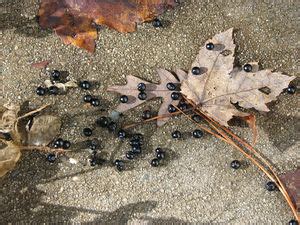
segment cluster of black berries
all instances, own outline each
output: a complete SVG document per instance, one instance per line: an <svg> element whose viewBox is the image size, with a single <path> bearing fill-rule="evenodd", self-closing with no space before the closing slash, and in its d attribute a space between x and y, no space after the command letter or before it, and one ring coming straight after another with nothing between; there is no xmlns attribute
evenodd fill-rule
<svg viewBox="0 0 300 225"><path fill-rule="evenodd" d="M84 102L89 103L93 106L96 107L100 106L100 100L97 98L89 94L88 94L84 96L83 99ZM92 88L92 84L88 81L84 80L79 83L79 87L84 90L90 90Z"/></svg>
<svg viewBox="0 0 300 225"><path fill-rule="evenodd" d="M151 160L150 164L152 165L150 166L157 167L158 167L160 163L164 158L165 160L165 153L161 148L157 148L155 149L155 153L156 157L155 158Z"/></svg>
<svg viewBox="0 0 300 225"><path fill-rule="evenodd" d="M51 147L56 148L69 149L71 145L70 141L66 140L61 139L63 138L59 138L57 139L51 143ZM53 163L56 159L56 154L52 153L49 153L46 157L46 158L48 162Z"/></svg>
<svg viewBox="0 0 300 225"><path fill-rule="evenodd" d="M196 129L192 132L192 136L195 138L202 138L204 134L202 130L198 129ZM176 131L172 132L172 134L171 134L173 139L181 139L182 137L182 133L178 130L174 130Z"/></svg>
<svg viewBox="0 0 300 225"><path fill-rule="evenodd" d="M146 100L147 98L147 93L145 92L146 90L146 84L144 83L139 83L137 86L138 91L139 89L138 99L142 100ZM129 99L130 98L126 95L122 95L121 97L120 95L120 102L123 103L128 103Z"/></svg>
<svg viewBox="0 0 300 225"><path fill-rule="evenodd" d="M103 128L107 128L110 132L112 132L116 131L117 127L117 126L116 122L112 121L111 118L103 116L99 118L96 121L96 125Z"/></svg>
<svg viewBox="0 0 300 225"><path fill-rule="evenodd" d="M143 136L140 134L134 134L129 141L130 147L131 145L131 150L127 152L126 153L126 158L130 160L134 159L135 156L139 155L142 151L143 140Z"/></svg>
<svg viewBox="0 0 300 225"><path fill-rule="evenodd" d="M59 93L59 88L54 85L48 88L41 86L37 87L36 92L37 95L42 96L46 94L54 95L58 95ZM61 72L57 70L53 70L50 74L50 79L52 83L53 84L58 81L60 81L61 77Z"/></svg>

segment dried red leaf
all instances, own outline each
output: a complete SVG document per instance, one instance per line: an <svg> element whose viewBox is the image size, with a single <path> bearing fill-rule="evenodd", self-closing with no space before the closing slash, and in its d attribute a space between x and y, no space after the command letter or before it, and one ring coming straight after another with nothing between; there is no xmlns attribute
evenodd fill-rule
<svg viewBox="0 0 300 225"><path fill-rule="evenodd" d="M290 171L280 176L281 180L284 184L291 198L293 203L298 211L300 212L300 168L298 168L294 171Z"/></svg>
<svg viewBox="0 0 300 225"><path fill-rule="evenodd" d="M43 60L45 61L35 62L37 63L33 63L30 65L34 68L42 68L40 69L46 68L51 61L49 60Z"/></svg>
<svg viewBox="0 0 300 225"><path fill-rule="evenodd" d="M170 7L175 6L175 0L87 0L42 0L39 11L39 23L42 28L51 28L59 35L66 44L71 44L85 49L91 52L93 52L95 48L95 43L94 41L97 37L96 27L92 24L105 25L115 29L120 32L134 32L136 29L136 23L141 23L145 21L150 21Z"/></svg>

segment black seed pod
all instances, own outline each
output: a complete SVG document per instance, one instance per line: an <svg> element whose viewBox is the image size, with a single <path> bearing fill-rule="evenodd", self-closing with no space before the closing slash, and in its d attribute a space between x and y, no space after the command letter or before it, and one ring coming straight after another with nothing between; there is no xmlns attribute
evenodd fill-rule
<svg viewBox="0 0 300 225"><path fill-rule="evenodd" d="M214 44L210 42L211 43L207 43L206 45L206 49L209 50L213 50L214 48Z"/></svg>
<svg viewBox="0 0 300 225"><path fill-rule="evenodd" d="M180 97L181 96L179 92L172 92L171 95L172 100L178 100Z"/></svg>
<svg viewBox="0 0 300 225"><path fill-rule="evenodd" d="M176 88L176 85L173 83L170 82L166 84L167 89L172 91L173 90L177 89Z"/></svg>
<svg viewBox="0 0 300 225"><path fill-rule="evenodd" d="M241 165L240 161L238 160L233 160L230 164L231 168L235 169L239 169Z"/></svg>
<svg viewBox="0 0 300 225"><path fill-rule="evenodd" d="M269 191L275 191L277 188L276 184L272 181L270 181L266 183L265 188Z"/></svg>
<svg viewBox="0 0 300 225"><path fill-rule="evenodd" d="M153 159L152 159L150 163L152 167L158 167L159 165L159 159L155 158Z"/></svg>
<svg viewBox="0 0 300 225"><path fill-rule="evenodd" d="M127 103L128 101L128 96L124 95L120 96L120 102L123 103Z"/></svg>
<svg viewBox="0 0 300 225"><path fill-rule="evenodd" d="M163 26L161 20L160 21L157 17L156 19L154 19L152 23L155 28L159 28Z"/></svg>
<svg viewBox="0 0 300 225"><path fill-rule="evenodd" d="M144 83L139 83L137 87L140 92L147 90L146 89L146 84Z"/></svg>
<svg viewBox="0 0 300 225"><path fill-rule="evenodd" d="M193 67L191 71L193 75L200 75L201 71L199 67Z"/></svg>
<svg viewBox="0 0 300 225"><path fill-rule="evenodd" d="M248 64L246 64L243 66L243 70L246 72L251 72L252 70L252 65Z"/></svg>
<svg viewBox="0 0 300 225"><path fill-rule="evenodd" d="M147 94L145 92L141 92L138 94L138 98L141 100L146 100L147 98Z"/></svg>

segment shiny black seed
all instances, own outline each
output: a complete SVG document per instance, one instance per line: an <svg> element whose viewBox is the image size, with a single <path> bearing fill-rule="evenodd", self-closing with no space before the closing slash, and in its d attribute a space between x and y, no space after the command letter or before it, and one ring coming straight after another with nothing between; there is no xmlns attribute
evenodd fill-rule
<svg viewBox="0 0 300 225"><path fill-rule="evenodd" d="M85 95L83 98L83 101L87 103L91 103L93 97L92 96L88 94L89 95Z"/></svg>
<svg viewBox="0 0 300 225"><path fill-rule="evenodd" d="M200 75L201 71L199 67L193 67L192 70L192 74L195 75Z"/></svg>
<svg viewBox="0 0 300 225"><path fill-rule="evenodd" d="M161 151L161 152L156 153L156 158L160 160L165 158L165 152Z"/></svg>
<svg viewBox="0 0 300 225"><path fill-rule="evenodd" d="M133 139L131 140L130 141L130 145L133 146L141 145L141 141L138 139Z"/></svg>
<svg viewBox="0 0 300 225"><path fill-rule="evenodd" d="M176 89L176 85L173 83L170 82L166 84L167 89L170 90L175 90Z"/></svg>
<svg viewBox="0 0 300 225"><path fill-rule="evenodd" d="M46 94L47 90L46 88L39 86L38 88L37 86L36 93L37 95L42 96Z"/></svg>
<svg viewBox="0 0 300 225"><path fill-rule="evenodd" d="M161 20L160 20L156 18L157 19L154 19L152 23L155 28L158 28L163 26Z"/></svg>
<svg viewBox="0 0 300 225"><path fill-rule="evenodd" d="M275 191L277 188L276 184L272 181L270 181L266 183L265 188L269 191Z"/></svg>
<svg viewBox="0 0 300 225"><path fill-rule="evenodd" d="M131 146L132 148L131 149L134 154L140 154L142 150L140 145L133 145Z"/></svg>
<svg viewBox="0 0 300 225"><path fill-rule="evenodd" d="M184 102L180 102L178 106L180 110L184 111L185 110L188 108L188 104Z"/></svg>
<svg viewBox="0 0 300 225"><path fill-rule="evenodd" d="M127 159L131 160L134 159L134 155L135 155L133 151L129 151L125 153L127 154L125 155Z"/></svg>
<svg viewBox="0 0 300 225"><path fill-rule="evenodd" d="M107 127L109 123L109 119L106 117L101 117L96 120L96 124L101 127Z"/></svg>
<svg viewBox="0 0 300 225"><path fill-rule="evenodd" d="M231 168L235 169L239 169L241 165L240 161L238 160L233 160L230 164Z"/></svg>
<svg viewBox="0 0 300 225"><path fill-rule="evenodd" d="M141 141L143 140L143 135L139 133L135 133L137 134L133 134L132 139L138 140Z"/></svg>
<svg viewBox="0 0 300 225"><path fill-rule="evenodd" d="M88 81L81 81L79 85L81 88L87 90L91 88L91 83Z"/></svg>
<svg viewBox="0 0 300 225"><path fill-rule="evenodd" d="M108 126L107 125L109 131L114 132L116 130L117 126L117 124L116 123L112 121L112 122L109 123Z"/></svg>
<svg viewBox="0 0 300 225"><path fill-rule="evenodd" d="M97 158L96 157L92 157L90 160L90 166L94 167L95 166L97 165Z"/></svg>
<svg viewBox="0 0 300 225"><path fill-rule="evenodd" d="M127 103L128 101L128 96L124 95L120 96L120 102L123 103Z"/></svg>
<svg viewBox="0 0 300 225"><path fill-rule="evenodd" d="M91 102L90 102L92 106L96 107L100 105L100 100L96 98L92 98Z"/></svg>
<svg viewBox="0 0 300 225"><path fill-rule="evenodd" d="M169 113L173 113L177 111L177 110L174 106L170 104L168 107L168 111Z"/></svg>
<svg viewBox="0 0 300 225"><path fill-rule="evenodd" d="M50 75L51 79L56 80L54 81L58 81L59 80L61 75L60 71L56 70L53 70Z"/></svg>
<svg viewBox="0 0 300 225"><path fill-rule="evenodd" d="M140 92L141 90L141 92L146 90L146 84L144 83L139 83L137 87Z"/></svg>
<svg viewBox="0 0 300 225"><path fill-rule="evenodd" d="M91 136L93 132L91 128L84 128L83 131L84 136L88 136L87 137Z"/></svg>
<svg viewBox="0 0 300 225"><path fill-rule="evenodd" d="M172 92L171 95L172 100L178 100L180 97L181 96L179 92Z"/></svg>
<svg viewBox="0 0 300 225"><path fill-rule="evenodd" d="M150 163L152 167L158 167L159 165L159 159L155 158L153 159L152 159Z"/></svg>
<svg viewBox="0 0 300 225"><path fill-rule="evenodd" d="M298 89L293 85L289 85L287 89L287 92L290 94L295 94L296 93L296 89Z"/></svg>
<svg viewBox="0 0 300 225"><path fill-rule="evenodd" d="M149 110L145 110L144 112L143 110L142 117L144 120L149 119L150 119L152 115L151 116L151 111Z"/></svg>
<svg viewBox="0 0 300 225"><path fill-rule="evenodd" d="M243 70L246 72L251 72L252 70L252 65L248 64L246 64L243 66Z"/></svg>
<svg viewBox="0 0 300 225"><path fill-rule="evenodd" d="M156 148L155 151L157 153L163 152L162 148Z"/></svg>
<svg viewBox="0 0 300 225"><path fill-rule="evenodd" d="M289 221L289 225L299 225L299 222L296 220L293 219Z"/></svg>
<svg viewBox="0 0 300 225"><path fill-rule="evenodd" d="M199 115L196 114L192 116L192 120L193 120L198 123L202 120L202 117Z"/></svg>
<svg viewBox="0 0 300 225"><path fill-rule="evenodd" d="M56 159L56 155L53 153L49 153L46 158L48 162L53 163L54 163Z"/></svg>
<svg viewBox="0 0 300 225"><path fill-rule="evenodd" d="M199 138L203 137L203 131L198 129L195 129L192 134L194 138Z"/></svg>
<svg viewBox="0 0 300 225"><path fill-rule="evenodd" d="M181 138L181 132L177 130L173 132L172 133L172 138L177 139Z"/></svg>
<svg viewBox="0 0 300 225"><path fill-rule="evenodd" d="M69 149L71 145L70 141L66 140L64 140L63 143L62 148L65 149Z"/></svg>
<svg viewBox="0 0 300 225"><path fill-rule="evenodd" d="M125 168L125 164L123 160L117 160L119 159L115 160L114 164L115 164L117 170L119 171L123 171Z"/></svg>
<svg viewBox="0 0 300 225"><path fill-rule="evenodd" d="M146 100L147 96L148 95L144 92L140 92L138 95L138 98L141 100Z"/></svg>
<svg viewBox="0 0 300 225"><path fill-rule="evenodd" d="M119 130L118 133L118 138L121 139L125 139L126 135L126 132L123 130Z"/></svg>
<svg viewBox="0 0 300 225"><path fill-rule="evenodd" d="M59 94L59 88L55 86L50 86L49 89L49 94L51 95L55 95Z"/></svg>
<svg viewBox="0 0 300 225"><path fill-rule="evenodd" d="M62 148L64 143L64 140L61 138L59 138L54 141L54 145L58 147L56 148Z"/></svg>
<svg viewBox="0 0 300 225"><path fill-rule="evenodd" d="M99 142L97 139L91 139L93 140L88 140L87 142L88 148L94 151L95 150L98 148L100 143Z"/></svg>
<svg viewBox="0 0 300 225"><path fill-rule="evenodd" d="M206 45L206 49L209 50L213 50L214 48L214 44L212 43L207 43Z"/></svg>

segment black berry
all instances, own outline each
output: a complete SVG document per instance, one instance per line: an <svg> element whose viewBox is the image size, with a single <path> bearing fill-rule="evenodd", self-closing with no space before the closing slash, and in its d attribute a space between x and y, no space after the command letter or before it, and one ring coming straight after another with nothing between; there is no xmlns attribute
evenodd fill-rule
<svg viewBox="0 0 300 225"><path fill-rule="evenodd" d="M173 113L177 111L177 110L174 106L170 104L168 107L168 111L169 113Z"/></svg>
<svg viewBox="0 0 300 225"><path fill-rule="evenodd" d="M88 81L81 81L79 85L81 88L87 90L91 88L91 83Z"/></svg>
<svg viewBox="0 0 300 225"><path fill-rule="evenodd" d="M150 163L152 167L158 167L159 165L159 159L155 158L153 159L152 159Z"/></svg>
<svg viewBox="0 0 300 225"><path fill-rule="evenodd" d="M275 191L277 188L276 184L272 181L270 181L266 183L265 188L269 191Z"/></svg>
<svg viewBox="0 0 300 225"><path fill-rule="evenodd" d="M99 146L99 141L96 139L91 139L93 140L88 140L87 143L88 147L90 150L95 151Z"/></svg>
<svg viewBox="0 0 300 225"><path fill-rule="evenodd" d="M117 159L117 161L116 159L114 163L115 165L117 170L119 171L123 171L125 169L125 165L124 161Z"/></svg>
<svg viewBox="0 0 300 225"><path fill-rule="evenodd" d="M157 153L163 152L162 148L156 148L155 151Z"/></svg>
<svg viewBox="0 0 300 225"><path fill-rule="evenodd" d="M62 148L65 149L69 149L71 145L70 141L66 140L64 140L63 143Z"/></svg>
<svg viewBox="0 0 300 225"><path fill-rule="evenodd" d="M165 158L165 152L162 151L157 153L156 154L157 159L159 159L160 160Z"/></svg>
<svg viewBox="0 0 300 225"><path fill-rule="evenodd" d="M180 131L176 130L177 131L172 132L172 138L177 139L181 138L181 136L182 136Z"/></svg>
<svg viewBox="0 0 300 225"><path fill-rule="evenodd" d="M176 85L173 83L170 82L166 84L167 89L172 91L173 90L177 89L176 88Z"/></svg>
<svg viewBox="0 0 300 225"><path fill-rule="evenodd" d="M128 96L124 95L120 96L120 102L123 103L127 103L128 101Z"/></svg>
<svg viewBox="0 0 300 225"><path fill-rule="evenodd" d="M106 117L101 117L96 120L96 124L101 127L107 127L109 123L109 119Z"/></svg>
<svg viewBox="0 0 300 225"><path fill-rule="evenodd" d="M252 65L248 64L246 64L243 66L243 70L246 72L251 72L252 70Z"/></svg>
<svg viewBox="0 0 300 225"><path fill-rule="evenodd" d="M144 112L143 110L142 117L144 120L149 119L150 119L152 115L151 116L151 111L149 110L145 110Z"/></svg>
<svg viewBox="0 0 300 225"><path fill-rule="evenodd" d="M213 50L214 48L214 44L210 42L211 43L207 43L206 45L206 49L209 50Z"/></svg>
<svg viewBox="0 0 300 225"><path fill-rule="evenodd" d="M146 90L146 84L144 83L139 83L137 87L140 92L141 90L141 92Z"/></svg>
<svg viewBox="0 0 300 225"><path fill-rule="evenodd" d="M144 92L140 92L138 95L138 98L141 100L146 100L147 96L148 95Z"/></svg>
<svg viewBox="0 0 300 225"><path fill-rule="evenodd" d="M192 134L194 138L199 138L203 137L203 131L198 129L195 129Z"/></svg>
<svg viewBox="0 0 300 225"><path fill-rule="evenodd" d="M199 115L196 114L192 116L192 120L193 120L198 123L202 120L202 117Z"/></svg>
<svg viewBox="0 0 300 225"><path fill-rule="evenodd" d="M126 132L123 130L119 130L118 133L118 138L121 139L125 139L126 135Z"/></svg>
<svg viewBox="0 0 300 225"><path fill-rule="evenodd" d="M55 86L50 86L49 89L49 94L51 95L55 95L59 94L59 88Z"/></svg>
<svg viewBox="0 0 300 225"><path fill-rule="evenodd" d="M93 132L91 128L84 128L83 131L84 136L88 136L87 137L91 136Z"/></svg>
<svg viewBox="0 0 300 225"><path fill-rule="evenodd" d="M231 168L235 169L239 169L241 165L240 161L238 160L233 160L230 164Z"/></svg>
<svg viewBox="0 0 300 225"><path fill-rule="evenodd" d="M154 19L152 23L155 28L158 28L163 26L161 20L160 20L156 18L157 19Z"/></svg>
<svg viewBox="0 0 300 225"><path fill-rule="evenodd" d="M92 106L96 107L100 105L100 100L96 98L92 98L91 102L90 102Z"/></svg>
<svg viewBox="0 0 300 225"><path fill-rule="evenodd" d="M54 144L54 148L62 148L64 143L64 140L61 138L59 138L55 140L53 144Z"/></svg>
<svg viewBox="0 0 300 225"><path fill-rule="evenodd" d="M83 98L83 101L87 103L91 103L93 97L89 94L87 96L86 94Z"/></svg>
<svg viewBox="0 0 300 225"><path fill-rule="evenodd" d="M178 106L180 110L184 111L185 110L188 108L188 104L184 102L180 102Z"/></svg>
<svg viewBox="0 0 300 225"><path fill-rule="evenodd" d="M287 89L287 92L290 94L295 94L296 92L296 87L293 85L289 85Z"/></svg>
<svg viewBox="0 0 300 225"><path fill-rule="evenodd" d="M193 67L192 70L192 74L195 75L200 75L201 71L199 67Z"/></svg>
<svg viewBox="0 0 300 225"><path fill-rule="evenodd" d="M129 151L127 152L126 153L126 158L130 160L134 159L134 152L133 151Z"/></svg>
<svg viewBox="0 0 300 225"><path fill-rule="evenodd" d="M134 154L140 154L142 152L140 144L136 145L132 145L131 147L133 148L131 149Z"/></svg>
<svg viewBox="0 0 300 225"><path fill-rule="evenodd" d="M172 92L171 95L172 100L178 100L180 97L180 93L178 92Z"/></svg>
<svg viewBox="0 0 300 225"><path fill-rule="evenodd" d="M289 225L299 225L299 222L296 220L293 219L289 221Z"/></svg>
<svg viewBox="0 0 300 225"><path fill-rule="evenodd" d="M46 88L39 86L38 88L37 86L36 93L37 95L42 96L46 94L47 90Z"/></svg>
<svg viewBox="0 0 300 225"><path fill-rule="evenodd" d="M53 153L49 153L46 158L48 162L53 163L54 163L56 159L56 155Z"/></svg>
<svg viewBox="0 0 300 225"><path fill-rule="evenodd" d="M59 80L61 75L60 71L56 70L53 70L50 75L51 79L57 81Z"/></svg>

